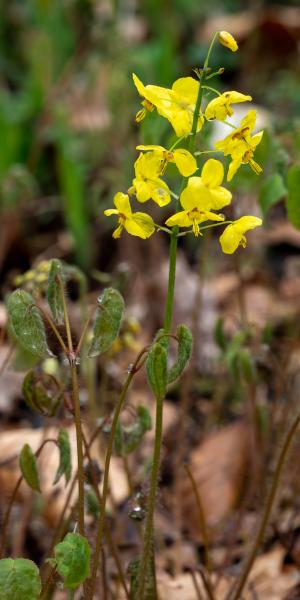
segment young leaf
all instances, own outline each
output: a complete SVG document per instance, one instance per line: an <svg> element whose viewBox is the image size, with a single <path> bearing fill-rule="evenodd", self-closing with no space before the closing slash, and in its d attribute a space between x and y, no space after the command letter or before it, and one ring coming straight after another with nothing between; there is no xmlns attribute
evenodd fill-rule
<svg viewBox="0 0 300 600"><path fill-rule="evenodd" d="M274 173L267 178L263 183L260 191L259 200L260 205L264 216L265 216L269 209L285 196L287 192L282 176L278 173Z"/></svg>
<svg viewBox="0 0 300 600"><path fill-rule="evenodd" d="M155 565L154 560L154 553L152 548L149 558L147 571L146 573L144 591L143 600L154 600L157 598L156 591ZM128 566L127 571L130 577L130 600L139 600L138 593L139 583L139 579L141 560L137 559L130 562Z"/></svg>
<svg viewBox="0 0 300 600"><path fill-rule="evenodd" d="M131 425L127 426L122 426L119 422L117 429L117 434L115 438L115 449L116 453L122 456L133 452L140 444L146 432L152 429L152 421L151 416L147 408L141 405L137 409L137 421Z"/></svg>
<svg viewBox="0 0 300 600"><path fill-rule="evenodd" d="M10 322L11 329L14 336L24 348L32 354L41 357L51 354L47 345L44 323L31 295L23 290L17 290L8 297L7 306Z"/></svg>
<svg viewBox="0 0 300 600"><path fill-rule="evenodd" d="M154 343L148 353L146 364L146 370L149 384L152 390L155 397L159 399L163 399L165 397L167 381L167 352L165 348L159 343Z"/></svg>
<svg viewBox="0 0 300 600"><path fill-rule="evenodd" d="M51 265L48 278L47 297L48 303L52 313L54 321L59 325L62 325L64 321L64 316L63 293L62 288L59 282L59 278L64 286L64 275L62 263L58 259L54 259L51 261Z"/></svg>
<svg viewBox="0 0 300 600"><path fill-rule="evenodd" d="M88 540L79 534L71 533L66 535L63 541L55 546L55 557L57 564L57 570L64 580L64 584L65 588L76 589L83 583L90 573L90 558L91 552Z"/></svg>
<svg viewBox="0 0 300 600"><path fill-rule="evenodd" d="M28 407L35 412L37 409L35 402L35 390L34 392L35 378L34 373L31 369L26 375L23 382L22 391L24 399Z"/></svg>
<svg viewBox="0 0 300 600"><path fill-rule="evenodd" d="M16 371L26 371L29 369L31 369L39 362L40 358L27 350L21 344L17 343L14 356L11 365L12 369Z"/></svg>
<svg viewBox="0 0 300 600"><path fill-rule="evenodd" d="M36 491L41 492L38 472L37 467L36 458L29 445L30 444L25 444L22 449L19 460L21 472L24 478L27 483L32 489Z"/></svg>
<svg viewBox="0 0 300 600"><path fill-rule="evenodd" d="M124 301L120 293L115 288L106 288L98 300L98 307L94 324L93 337L89 352L90 357L96 356L108 350L111 345L117 336L119 331L124 309Z"/></svg>
<svg viewBox="0 0 300 600"><path fill-rule="evenodd" d="M299 200L300 180L300 164L295 164L289 169L288 173L287 182L288 186L287 205L287 212L289 220L295 228L300 229L300 204Z"/></svg>
<svg viewBox="0 0 300 600"><path fill-rule="evenodd" d="M226 337L224 331L224 322L222 318L218 318L215 329L214 335L215 341L219 347L223 352L226 350L227 346L227 342Z"/></svg>
<svg viewBox="0 0 300 600"><path fill-rule="evenodd" d="M58 442L60 457L59 467L58 467L53 484L54 486L58 482L62 475L65 475L66 486L69 481L71 476L72 470L71 448L70 444L69 435L66 430L61 429L58 436Z"/></svg>
<svg viewBox="0 0 300 600"><path fill-rule="evenodd" d="M193 340L191 331L184 325L179 325L177 328L176 333L178 341L177 359L175 363L170 369L168 373L168 383L170 383L177 379L181 374L186 366L190 358L192 350L192 346Z"/></svg>
<svg viewBox="0 0 300 600"><path fill-rule="evenodd" d="M239 366L242 374L246 381L246 382L250 384L256 382L256 371L255 364L251 355L248 349L241 349L238 355L239 362Z"/></svg>
<svg viewBox="0 0 300 600"><path fill-rule="evenodd" d="M13 559L11 558L7 558L0 560L0 600L38 600L41 592L41 581L38 568L35 563L30 560L22 558Z"/></svg>

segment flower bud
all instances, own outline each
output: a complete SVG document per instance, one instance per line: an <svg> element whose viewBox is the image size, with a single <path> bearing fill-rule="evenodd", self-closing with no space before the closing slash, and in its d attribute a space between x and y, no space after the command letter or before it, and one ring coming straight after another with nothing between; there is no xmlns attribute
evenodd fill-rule
<svg viewBox="0 0 300 600"><path fill-rule="evenodd" d="M236 41L233 36L229 33L225 31L220 31L222 32L219 32L218 38L221 44L228 48L233 52L236 52L238 49L238 45Z"/></svg>

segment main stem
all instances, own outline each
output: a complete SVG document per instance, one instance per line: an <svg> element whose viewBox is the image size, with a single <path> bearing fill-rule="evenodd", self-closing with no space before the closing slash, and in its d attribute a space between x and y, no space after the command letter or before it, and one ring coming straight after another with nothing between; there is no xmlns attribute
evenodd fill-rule
<svg viewBox="0 0 300 600"><path fill-rule="evenodd" d="M140 600L144 600L147 576L147 571L150 567L151 555L151 550L153 542L153 525L154 515L157 493L162 439L163 419L163 398L156 398L156 415L155 434L154 449L149 493L144 535L144 542L139 575L139 583L137 596ZM172 324L176 271L177 243L178 226L174 226L172 230L169 258L169 273L164 325L164 332L170 333ZM188 141L188 148L192 153L194 150L197 127L201 106L203 91L202 86L205 80L205 70L207 67L208 59L206 59L204 68L201 74L198 94L195 107L193 118L191 135ZM181 188L181 192L186 184L188 178L183 178Z"/></svg>

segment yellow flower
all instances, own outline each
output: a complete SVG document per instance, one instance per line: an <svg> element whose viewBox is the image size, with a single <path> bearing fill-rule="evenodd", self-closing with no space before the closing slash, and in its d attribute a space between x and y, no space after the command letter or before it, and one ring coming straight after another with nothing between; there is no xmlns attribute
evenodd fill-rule
<svg viewBox="0 0 300 600"><path fill-rule="evenodd" d="M236 52L238 49L238 45L236 41L232 35L228 32L224 31L220 31L218 35L219 42L223 45L228 48L233 52Z"/></svg>
<svg viewBox="0 0 300 600"><path fill-rule="evenodd" d="M118 226L113 233L113 238L119 238L124 227L129 234L140 237L144 239L149 238L155 230L155 227L152 218L147 214L140 212L132 213L128 195L120 192L114 196L114 203L117 209L108 209L104 211L105 216L118 215Z"/></svg>
<svg viewBox="0 0 300 600"><path fill-rule="evenodd" d="M134 167L136 176L133 181L134 191L138 201L145 202L150 199L152 199L160 206L166 206L171 200L170 190L167 185L159 176L162 172L163 164L162 155L150 152L145 154L141 153L135 163Z"/></svg>
<svg viewBox="0 0 300 600"><path fill-rule="evenodd" d="M262 224L262 220L260 218L253 216L244 216L239 219L226 227L219 239L223 252L227 254L232 254L241 244L245 249L246 245L246 239L244 234L248 231Z"/></svg>
<svg viewBox="0 0 300 600"><path fill-rule="evenodd" d="M227 116L231 116L233 114L233 110L231 104L243 102L252 100L252 97L235 91L229 91L222 94L216 98L211 101L207 106L205 110L205 116L207 120L216 119L221 121L225 120Z"/></svg>
<svg viewBox="0 0 300 600"><path fill-rule="evenodd" d="M225 156L231 155L232 159L229 168L227 176L227 180L230 181L233 177L241 164L245 164L249 163L251 168L256 174L260 174L262 172L262 168L253 160L254 151L261 140L263 135L263 130L252 136L250 135L255 126L256 118L256 110L251 110L242 120L239 128L237 128L225 138L215 144L215 148L223 152Z"/></svg>
<svg viewBox="0 0 300 600"><path fill-rule="evenodd" d="M147 110L151 110L155 107L158 113L169 121L173 127L178 137L185 136L191 133L192 125L196 102L199 90L199 83L191 77L181 78L175 81L171 89L153 85L144 85L134 73L133 79L139 93L144 99L142 103L145 110L139 111L136 118L139 122L145 115ZM203 115L200 113L197 125L197 131L201 130L204 120Z"/></svg>
<svg viewBox="0 0 300 600"><path fill-rule="evenodd" d="M185 149L175 149L174 151L170 151L161 146L157 145L139 145L136 149L150 153L155 156L159 157L162 163L161 166L161 172L162 174L168 162L175 163L179 171L184 177L188 177L192 175L197 169L197 164L196 160L192 154Z"/></svg>
<svg viewBox="0 0 300 600"><path fill-rule="evenodd" d="M224 172L222 163L214 159L209 159L204 165L202 170L201 177L190 177L187 185L180 197L180 202L185 211L181 211L170 217L165 223L169 226L178 225L182 227L187 227L192 226L194 233L197 237L200 233L199 223L209 220L220 221L224 221L224 215L216 214L210 210L219 210L230 203L232 196L231 192L220 186L223 180Z"/></svg>

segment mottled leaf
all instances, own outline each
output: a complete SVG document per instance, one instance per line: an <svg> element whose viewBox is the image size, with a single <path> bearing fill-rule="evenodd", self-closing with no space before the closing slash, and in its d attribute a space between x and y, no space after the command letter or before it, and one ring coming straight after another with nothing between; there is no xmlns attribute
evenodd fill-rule
<svg viewBox="0 0 300 600"><path fill-rule="evenodd" d="M163 399L165 397L167 381L167 352L165 348L159 343L154 343L148 353L146 363L146 370L149 384L155 397L159 399Z"/></svg>
<svg viewBox="0 0 300 600"><path fill-rule="evenodd" d="M33 490L41 492L40 485L36 458L29 445L30 444L25 444L22 449L20 456L20 460L19 460L21 472L24 478L27 483Z"/></svg>
<svg viewBox="0 0 300 600"><path fill-rule="evenodd" d="M11 558L7 558L0 560L0 600L38 600L41 592L41 581L38 568L35 563L30 560L22 558L13 559Z"/></svg>
<svg viewBox="0 0 300 600"><path fill-rule="evenodd" d="M66 485L69 481L71 476L72 470L72 462L70 441L68 431L61 429L58 436L58 442L60 457L59 467L58 467L53 484L55 485L58 482L62 475L66 476L65 477Z"/></svg>
<svg viewBox="0 0 300 600"><path fill-rule="evenodd" d="M51 261L51 265L48 278L47 295L48 304L51 310L54 321L59 325L62 325L64 321L64 306L63 302L64 284L64 275L62 263L58 259L54 259Z"/></svg>
<svg viewBox="0 0 300 600"><path fill-rule="evenodd" d="M24 348L32 354L42 358L46 355L51 354L47 345L44 323L31 295L23 290L17 290L9 296L7 303L7 307L10 321L10 325L13 335Z"/></svg>
<svg viewBox="0 0 300 600"><path fill-rule="evenodd" d="M56 545L54 553L57 565L57 570L63 578L65 588L74 589L78 588L85 580L89 576L90 570L90 558L91 552L88 540L79 534L70 533L66 535L63 541Z"/></svg>
<svg viewBox="0 0 300 600"><path fill-rule="evenodd" d="M111 345L118 335L123 314L124 308L124 301L120 293L115 288L106 288L98 300L98 306L94 323L93 333L93 337L89 352L90 357L96 356L108 350Z"/></svg>
<svg viewBox="0 0 300 600"><path fill-rule="evenodd" d="M152 421L151 416L147 408L141 405L137 409L137 418L136 422L128 426L124 426L118 423L117 432L115 439L115 449L118 455L125 455L130 453L137 449L147 431L151 430L152 426Z"/></svg>
<svg viewBox="0 0 300 600"><path fill-rule="evenodd" d="M177 327L176 334L178 340L177 359L174 365L169 369L168 376L168 383L170 383L177 379L181 374L186 366L190 358L192 350L192 334L188 327L184 325L180 325Z"/></svg>

